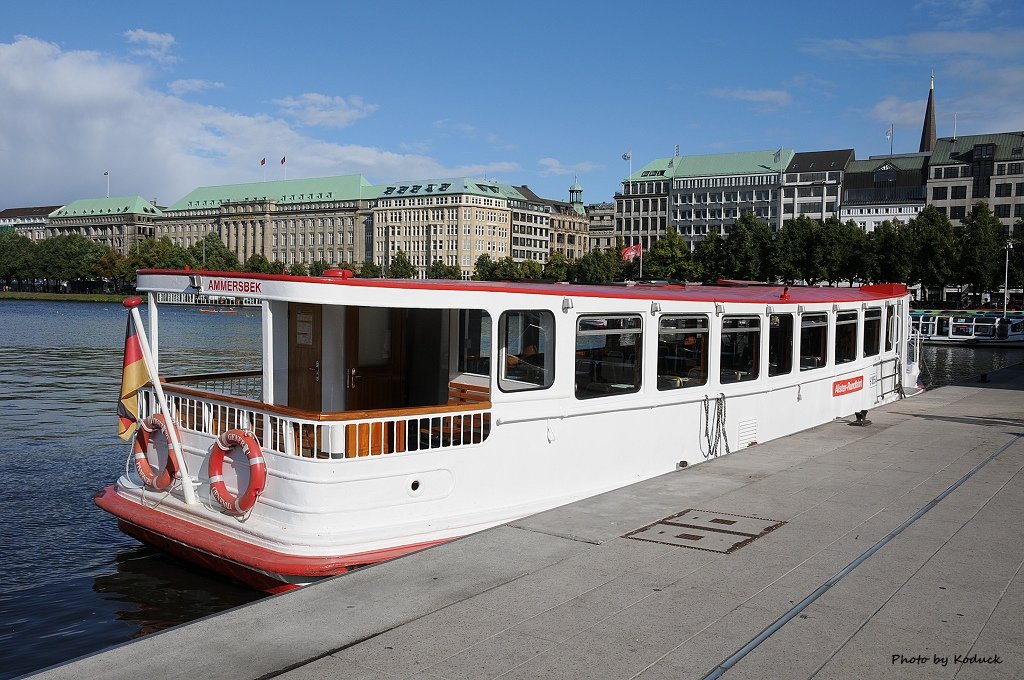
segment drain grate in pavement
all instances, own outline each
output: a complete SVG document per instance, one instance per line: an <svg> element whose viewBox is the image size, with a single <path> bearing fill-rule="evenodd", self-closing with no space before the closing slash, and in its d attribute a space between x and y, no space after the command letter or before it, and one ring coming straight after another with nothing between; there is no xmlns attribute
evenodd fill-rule
<svg viewBox="0 0 1024 680"><path fill-rule="evenodd" d="M622 537L645 541L722 553L731 553L785 524L785 522L768 519L695 509L688 509L626 534Z"/></svg>

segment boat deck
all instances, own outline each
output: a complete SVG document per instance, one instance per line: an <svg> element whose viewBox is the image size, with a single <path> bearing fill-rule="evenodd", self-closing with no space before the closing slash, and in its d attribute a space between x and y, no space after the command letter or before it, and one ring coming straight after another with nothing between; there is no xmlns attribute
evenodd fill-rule
<svg viewBox="0 0 1024 680"><path fill-rule="evenodd" d="M1024 365L989 374L989 382L947 387L871 411L867 428L839 421L379 565L138 640L45 672L42 677L286 678L290 680L337 677L377 680L400 678L701 678L974 469L973 474L724 673L724 678L809 677L1015 678L1024 676L1024 394Z"/></svg>

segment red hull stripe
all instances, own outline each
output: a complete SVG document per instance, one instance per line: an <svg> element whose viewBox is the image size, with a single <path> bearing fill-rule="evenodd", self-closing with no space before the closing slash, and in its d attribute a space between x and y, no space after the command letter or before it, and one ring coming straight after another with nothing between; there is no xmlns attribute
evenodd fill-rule
<svg viewBox="0 0 1024 680"><path fill-rule="evenodd" d="M209 560L225 562L259 574L278 574L291 577L308 578L324 577L343 573L354 567L384 561L450 540L445 539L345 555L305 556L277 552L230 537L189 521L168 515L156 509L147 508L119 495L113 485L108 485L94 497L96 505L120 519L123 528L126 522L149 536L159 537L163 548L168 540L181 546L168 551L209 567ZM159 541L143 539L155 545ZM217 568L222 573L227 573L224 568ZM138 537L137 532L125 531Z"/></svg>

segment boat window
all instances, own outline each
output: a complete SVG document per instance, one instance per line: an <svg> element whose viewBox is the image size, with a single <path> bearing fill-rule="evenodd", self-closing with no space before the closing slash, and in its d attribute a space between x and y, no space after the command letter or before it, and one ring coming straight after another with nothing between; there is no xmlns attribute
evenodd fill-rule
<svg viewBox="0 0 1024 680"><path fill-rule="evenodd" d="M885 350L890 352L893 348L896 330L895 323L895 306L887 306L886 335Z"/></svg>
<svg viewBox="0 0 1024 680"><path fill-rule="evenodd" d="M858 311L842 311L837 314L836 323L835 352L835 363L838 364L850 362L856 360L856 350Z"/></svg>
<svg viewBox="0 0 1024 680"><path fill-rule="evenodd" d="M722 383L727 383L753 380L758 377L759 371L760 337L760 317L754 316L727 316L723 318L720 360L720 378Z"/></svg>
<svg viewBox="0 0 1024 680"><path fill-rule="evenodd" d="M817 369L826 366L827 356L828 316L824 313L812 313L801 316L800 357L800 371Z"/></svg>
<svg viewBox="0 0 1024 680"><path fill-rule="evenodd" d="M486 376L490 373L491 332L491 319L488 313L482 310L464 309L459 312L459 333L458 366L459 372Z"/></svg>
<svg viewBox="0 0 1024 680"><path fill-rule="evenodd" d="M881 326L881 308L870 308L865 311L863 350L864 357L877 355L880 350Z"/></svg>
<svg viewBox="0 0 1024 680"><path fill-rule="evenodd" d="M499 321L499 330L501 341L502 366L498 384L501 391L517 391L548 388L554 381L554 315L548 310L517 310L503 313Z"/></svg>
<svg viewBox="0 0 1024 680"><path fill-rule="evenodd" d="M769 365L768 372L769 376L784 375L792 372L793 364L793 333L794 323L792 314L774 314L769 316Z"/></svg>
<svg viewBox="0 0 1024 680"><path fill-rule="evenodd" d="M706 315L694 316L662 316L659 323L657 386L658 390L666 390L703 385L707 382L709 321Z"/></svg>
<svg viewBox="0 0 1024 680"><path fill-rule="evenodd" d="M636 392L641 388L642 318L638 315L588 315L579 317L576 338L575 377L575 395L581 399Z"/></svg>

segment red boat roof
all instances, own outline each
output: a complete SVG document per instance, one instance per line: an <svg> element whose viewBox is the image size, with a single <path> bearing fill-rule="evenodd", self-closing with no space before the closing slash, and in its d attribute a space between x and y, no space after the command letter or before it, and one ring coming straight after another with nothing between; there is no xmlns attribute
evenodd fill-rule
<svg viewBox="0 0 1024 680"><path fill-rule="evenodd" d="M821 287L766 285L749 282L721 282L726 285L691 285L651 283L594 285L519 281L478 281L427 279L367 279L326 276L322 277L196 270L167 270L147 269L138 271L139 275L168 275L197 276L252 280L313 283L387 289L486 292L631 299L776 304L859 302L900 297L908 293L905 284L876 284L857 287Z"/></svg>

